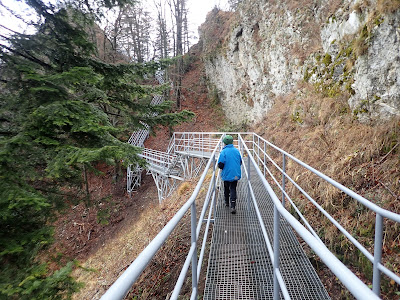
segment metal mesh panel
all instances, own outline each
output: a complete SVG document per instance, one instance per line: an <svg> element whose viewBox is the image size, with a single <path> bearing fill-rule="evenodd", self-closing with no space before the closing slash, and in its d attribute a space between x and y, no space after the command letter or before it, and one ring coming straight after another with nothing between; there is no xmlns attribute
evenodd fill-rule
<svg viewBox="0 0 400 300"><path fill-rule="evenodd" d="M273 268L262 232L256 216L254 205L247 201L247 186L244 178L238 184L237 214L233 216L224 203L223 190L220 190L218 200L207 274L206 284L204 294L204 299L273 299ZM289 225L285 221L281 221L281 272L292 299L330 299ZM273 244L273 206L272 201L257 176L251 176L251 180L259 208L271 242Z"/></svg>

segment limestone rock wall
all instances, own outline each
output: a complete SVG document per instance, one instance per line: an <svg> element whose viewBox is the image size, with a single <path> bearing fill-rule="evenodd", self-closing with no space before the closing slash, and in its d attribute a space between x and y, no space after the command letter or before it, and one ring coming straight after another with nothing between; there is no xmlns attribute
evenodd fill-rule
<svg viewBox="0 0 400 300"><path fill-rule="evenodd" d="M285 0L279 1L245 0L234 14L229 15L216 9L209 13L207 21L200 29L200 35L205 53L205 68L211 87L216 89L227 117L235 124L251 123L261 120L279 97L294 90L298 82L303 80L311 82L325 96L333 97L340 93L347 93L350 106L360 118L381 118L386 119L400 114L400 13L398 9L393 11L379 11L375 2L370 0L368 5L365 1L335 0Z"/></svg>

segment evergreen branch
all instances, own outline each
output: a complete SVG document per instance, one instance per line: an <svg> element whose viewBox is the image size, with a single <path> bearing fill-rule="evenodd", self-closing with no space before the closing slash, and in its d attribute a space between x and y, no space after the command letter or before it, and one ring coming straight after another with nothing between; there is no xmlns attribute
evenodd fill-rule
<svg viewBox="0 0 400 300"><path fill-rule="evenodd" d="M0 131L0 135L5 135L9 136L13 135L13 132L9 131Z"/></svg>
<svg viewBox="0 0 400 300"><path fill-rule="evenodd" d="M26 54L11 48L2 44L0 44L0 47L4 48L13 53L23 57L44 67L48 69L52 69L54 68L50 65L42 61L28 53ZM0 35L1 37L5 37L2 35Z"/></svg>
<svg viewBox="0 0 400 300"><path fill-rule="evenodd" d="M37 190L42 192L49 193L59 195L72 197L73 196L75 195L71 193L71 194L64 193L56 191L49 190L44 188L36 187L34 187L36 191Z"/></svg>
<svg viewBox="0 0 400 300"><path fill-rule="evenodd" d="M15 34L26 37L28 37L30 36L22 33L20 33L9 28L1 24L0 23L0 27L1 27Z"/></svg>

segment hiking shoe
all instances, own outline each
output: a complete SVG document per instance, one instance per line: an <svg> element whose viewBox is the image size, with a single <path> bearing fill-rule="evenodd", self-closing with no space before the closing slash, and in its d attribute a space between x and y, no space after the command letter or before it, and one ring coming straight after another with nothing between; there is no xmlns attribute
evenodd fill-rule
<svg viewBox="0 0 400 300"><path fill-rule="evenodd" d="M235 208L231 208L231 214L236 214L236 209Z"/></svg>

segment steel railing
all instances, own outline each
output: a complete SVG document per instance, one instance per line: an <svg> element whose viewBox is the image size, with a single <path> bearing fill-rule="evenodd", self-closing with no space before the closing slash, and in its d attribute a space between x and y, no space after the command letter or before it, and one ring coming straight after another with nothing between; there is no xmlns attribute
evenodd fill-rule
<svg viewBox="0 0 400 300"><path fill-rule="evenodd" d="M138 164L133 165L129 165L127 168L127 192L130 194L134 188L140 186L141 182L141 175L142 169ZM132 134L128 140L128 143L138 147L144 147L144 141L148 138L150 126L144 122L140 121L140 123L143 127L143 129L140 129L132 133ZM162 69L155 72L155 77L160 85L165 82L164 77L165 73ZM152 98L151 105L159 105L164 101L164 97L160 95L156 95ZM157 114L153 113L153 117Z"/></svg>
<svg viewBox="0 0 400 300"><path fill-rule="evenodd" d="M175 132L172 137L169 144L167 152L169 153L184 152L190 153L193 152L197 152L202 153L206 155L212 152L218 144L220 136L224 134L223 132ZM224 147L220 143L218 152ZM237 140L233 141L237 147ZM241 134L246 134L245 132Z"/></svg>
<svg viewBox="0 0 400 300"><path fill-rule="evenodd" d="M253 134L252 138L245 142L251 146L251 151L257 163L263 170L264 177L267 173L282 193L282 202L285 206L285 200L288 200L304 224L317 240L321 239L308 222L285 189L286 184L286 180L293 184L300 193L311 203L345 236L361 251L373 265L373 272L372 289L376 295L380 296L380 277L382 272L398 284L400 284L400 277L383 265L381 265L383 240L383 218L387 218L393 221L400 223L400 215L381 208L363 197L306 164L300 160L264 139L257 134ZM286 173L287 159L290 159L300 167L304 168L311 172L324 181L335 187L363 205L376 213L374 247L374 254L372 254L337 221L291 177ZM268 148L278 151L282 156L282 163L281 168L272 157ZM268 166L275 167L282 176L281 184Z"/></svg>
<svg viewBox="0 0 400 300"><path fill-rule="evenodd" d="M258 164L253 156L254 148L250 150L247 145L248 141L239 136L239 147L242 153L247 155L247 162L245 162L245 172L249 191L248 196L253 203L255 207L258 219L260 223L267 246L270 258L273 263L274 273L274 299L279 299L279 291L281 291L285 299L290 299L288 291L280 271L280 252L279 248L280 240L280 218L283 217L299 235L321 259L341 281L357 299L378 299L378 297L332 253L329 250L321 241L321 240L313 235L296 219L286 210L265 178L263 173L259 168ZM253 167L261 179L266 190L271 197L274 204L274 219L273 242L273 247L272 247L255 198L250 179L250 168ZM250 144L254 144L252 141Z"/></svg>
<svg viewBox="0 0 400 300"><path fill-rule="evenodd" d="M156 168L162 172L162 174L167 174L176 161L177 159L177 155L173 154L168 154L168 153L155 150L146 148L143 148L142 153L138 156L146 160L148 164L148 168Z"/></svg>

